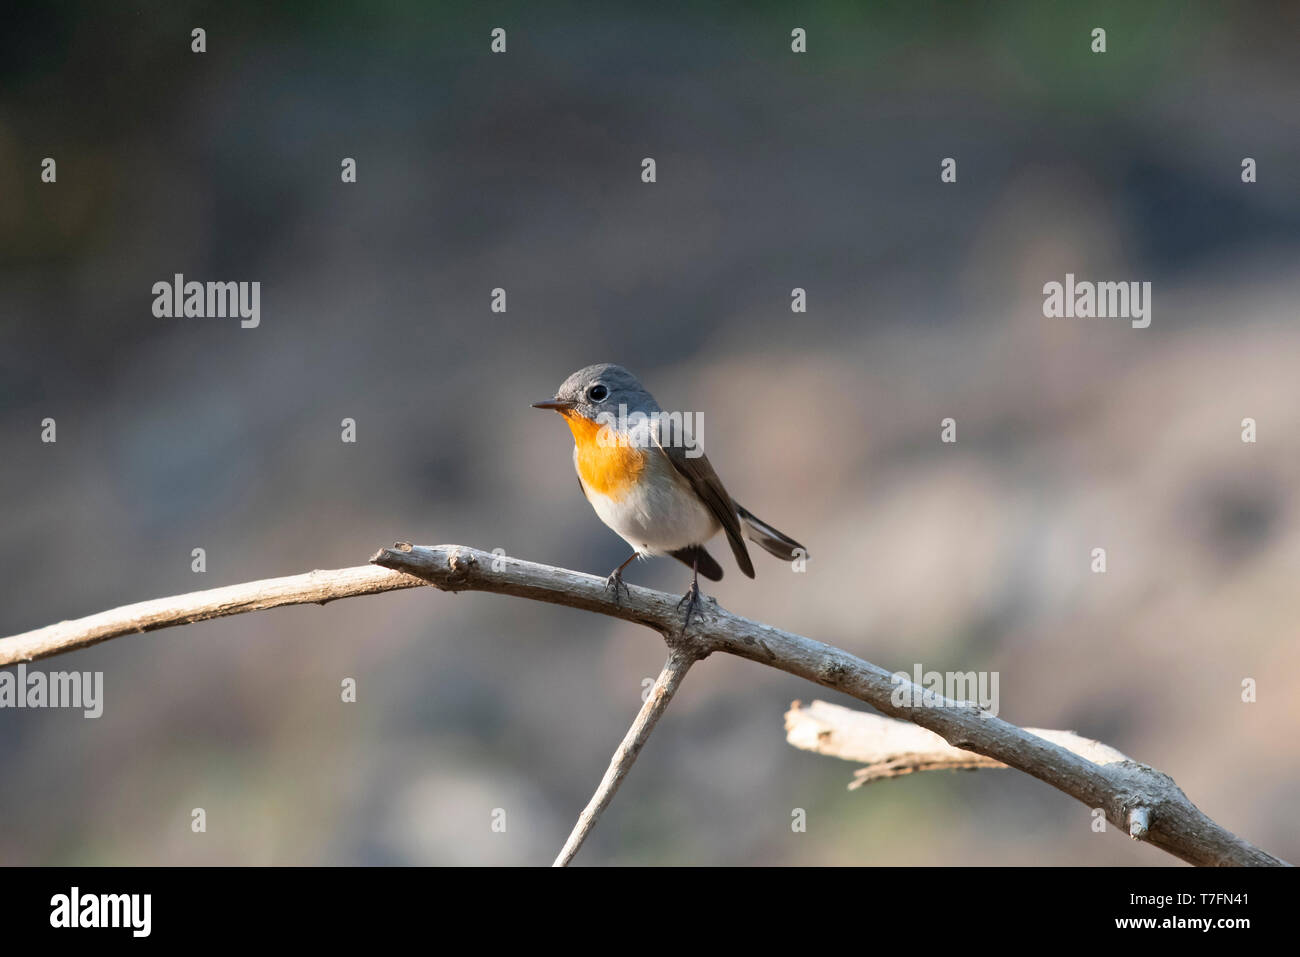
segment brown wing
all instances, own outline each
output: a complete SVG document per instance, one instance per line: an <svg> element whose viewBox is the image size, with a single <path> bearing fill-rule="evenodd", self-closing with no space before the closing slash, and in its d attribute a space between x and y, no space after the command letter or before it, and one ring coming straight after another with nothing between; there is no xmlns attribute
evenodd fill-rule
<svg viewBox="0 0 1300 957"><path fill-rule="evenodd" d="M685 449L680 443L674 443L667 447L659 446L677 470L688 482L720 522L726 534L734 556L740 569L750 578L755 578L754 569L741 533L740 521L731 498L705 455L701 453L696 457L688 457Z"/></svg>

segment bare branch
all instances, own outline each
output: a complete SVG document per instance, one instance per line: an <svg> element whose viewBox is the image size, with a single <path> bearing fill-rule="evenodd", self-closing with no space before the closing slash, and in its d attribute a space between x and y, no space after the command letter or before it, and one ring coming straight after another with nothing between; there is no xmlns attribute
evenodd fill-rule
<svg viewBox="0 0 1300 957"><path fill-rule="evenodd" d="M1202 813L1165 773L1131 760L1102 765L963 702L917 695L925 707L894 705L895 680L889 671L826 644L729 613L709 598L702 605L681 645L699 658L720 651L788 672L867 703L882 712L926 727L955 747L988 757L1042 780L1105 815L1115 825L1190 863L1204 865L1277 865L1286 863L1228 832ZM378 552L371 562L418 578L447 591L477 590L511 595L593 611L645 625L670 639L682 625L676 596L631 585L618 601L602 578L453 545L418 547L403 544ZM247 584L132 606L0 641L0 664L40 658L121 635L285 604L327 601L353 594L368 594L412 586L408 578L384 576L374 569L354 568ZM1137 808L1147 830L1131 827L1129 816Z"/></svg>
<svg viewBox="0 0 1300 957"><path fill-rule="evenodd" d="M558 867L567 866L573 859L604 810L608 805L639 754L642 747L696 658L687 650L673 650L636 718L616 751L594 795L580 816L572 832L552 865Z"/></svg>
<svg viewBox="0 0 1300 957"><path fill-rule="evenodd" d="M427 582L382 568L361 566L334 570L318 570L299 575L261 580L132 604L79 619L65 621L0 640L0 666L32 661L89 646L116 637L287 605L300 604L325 604L338 599L422 586Z"/></svg>

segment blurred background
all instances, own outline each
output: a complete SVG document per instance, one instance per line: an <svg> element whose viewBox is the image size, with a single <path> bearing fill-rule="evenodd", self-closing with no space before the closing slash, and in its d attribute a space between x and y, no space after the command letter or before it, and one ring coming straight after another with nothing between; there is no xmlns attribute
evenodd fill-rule
<svg viewBox="0 0 1300 957"><path fill-rule="evenodd" d="M667 408L701 411L709 456L737 499L811 549L806 575L758 553L756 582L734 570L707 590L730 610L835 644L892 670L999 671L1002 718L1079 731L1167 771L1211 818L1276 855L1300 860L1300 589L1300 269L1300 11L1285 4L794 4L693 6L402 3L58 3L14 9L0 42L0 635L167 594L354 564L393 540L465 544L605 575L626 553L578 493L564 422L528 407L582 364L611 360L630 367ZM665 658L655 634L589 614L490 595L412 591L249 615L117 640L38 666L105 672L104 713L0 710L0 862L11 864L546 864L558 850ZM1093 834L1088 808L1019 773L926 774L847 791L854 766L787 746L781 720L792 699L852 701L758 665L715 655L694 670L578 861L584 864L1172 864L1175 859L1116 833ZM1042 286L1065 276L1153 283L1152 323L1044 318ZM153 317L153 283L185 278L261 282L261 324ZM690 572L666 558L629 568L631 582L681 592ZM792 28L807 29L808 54L790 52ZM1108 573L1090 572L1092 548L1107 548ZM957 419L957 444L939 442L943 418ZM488 52L496 26L507 29L507 54ZM641 183L641 158L656 158L658 182ZM940 183L942 158L957 159L957 183ZM508 312L489 311L492 288L507 289ZM808 313L791 313L792 288L807 289ZM57 159L57 184L39 182L45 156ZM1242 158L1258 161L1258 183L1241 183ZM342 158L357 159L358 182L340 182ZM1094 26L1107 29L1107 53L1089 51ZM42 418L57 420L57 444L40 442ZM192 28L207 30L207 53L190 53ZM1242 418L1258 421L1258 443L1241 442ZM357 443L340 442L342 418L357 420ZM1258 703L1241 703L1243 679L1258 681ZM807 810L807 833L791 833L792 809ZM194 807L206 809L207 833L190 832ZM357 703L339 701L346 677L357 679ZM193 548L207 550L207 573L191 572Z"/></svg>

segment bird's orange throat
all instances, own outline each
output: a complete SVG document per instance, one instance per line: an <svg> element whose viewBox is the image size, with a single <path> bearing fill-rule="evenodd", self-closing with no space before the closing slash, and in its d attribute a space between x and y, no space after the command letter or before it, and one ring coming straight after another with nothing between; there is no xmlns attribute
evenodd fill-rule
<svg viewBox="0 0 1300 957"><path fill-rule="evenodd" d="M575 412L564 412L563 415L573 434L577 452L575 460L580 478L589 491L617 500L625 496L637 482L646 465L646 450L612 440L608 432L603 439L601 434L605 427Z"/></svg>

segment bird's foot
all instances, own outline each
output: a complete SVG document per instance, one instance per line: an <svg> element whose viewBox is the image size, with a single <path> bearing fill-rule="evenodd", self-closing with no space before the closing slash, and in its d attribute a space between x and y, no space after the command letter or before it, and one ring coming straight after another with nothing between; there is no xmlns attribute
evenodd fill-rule
<svg viewBox="0 0 1300 957"><path fill-rule="evenodd" d="M630 599L630 589L624 581L622 575L621 566L613 571L606 579L606 589L612 589L614 593L614 600L616 604L621 604L621 592L626 593Z"/></svg>
<svg viewBox="0 0 1300 957"><path fill-rule="evenodd" d="M689 588L677 605L679 611L685 605L685 614L681 633L683 637L690 625L691 619L701 601L701 591L697 581L693 580Z"/></svg>

